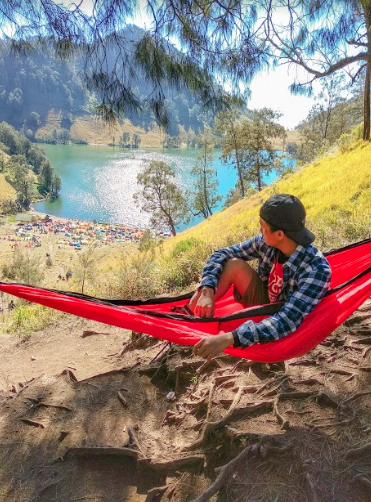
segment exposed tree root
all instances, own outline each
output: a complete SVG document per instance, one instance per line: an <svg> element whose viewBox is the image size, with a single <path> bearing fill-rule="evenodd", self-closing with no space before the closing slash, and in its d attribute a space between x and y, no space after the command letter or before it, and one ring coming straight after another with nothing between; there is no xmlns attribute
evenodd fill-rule
<svg viewBox="0 0 371 502"><path fill-rule="evenodd" d="M343 404L345 404L353 400L358 398L359 397L371 394L371 390L367 391L364 391L358 392L354 394L353 394L347 398L342 401Z"/></svg>
<svg viewBox="0 0 371 502"><path fill-rule="evenodd" d="M309 366L316 365L317 363L316 359L301 359L301 360L290 362L287 364L290 366L299 366L297 365L304 366Z"/></svg>
<svg viewBox="0 0 371 502"><path fill-rule="evenodd" d="M126 399L120 391L118 391L117 396L118 394L118 398L124 407L127 407L128 405L128 403Z"/></svg>
<svg viewBox="0 0 371 502"><path fill-rule="evenodd" d="M127 445L131 448L131 447L135 447L144 457L145 453L142 448L136 434L136 430L138 430L138 426L129 426L128 429L129 441Z"/></svg>
<svg viewBox="0 0 371 502"><path fill-rule="evenodd" d="M252 433L253 432L240 431L232 427L226 425L225 430L225 434L229 437L233 439L240 439L245 438L250 439L256 441L261 441L272 437L268 434Z"/></svg>
<svg viewBox="0 0 371 502"><path fill-rule="evenodd" d="M276 390L289 380L289 378L286 374L276 379L270 380L257 389L257 394L261 394L265 389L269 389L269 391L273 390L275 391ZM264 396L266 395L265 393Z"/></svg>
<svg viewBox="0 0 371 502"><path fill-rule="evenodd" d="M205 461L205 456L200 454L189 456L168 460L155 461L151 458L138 458L138 466L145 466L160 471L171 471L187 467L196 466L203 466Z"/></svg>
<svg viewBox="0 0 371 502"><path fill-rule="evenodd" d="M273 403L273 410L274 414L276 417L278 422L283 430L286 430L290 428L290 424L288 420L282 415L280 413L278 409L279 396L277 396Z"/></svg>
<svg viewBox="0 0 371 502"><path fill-rule="evenodd" d="M369 488L371 489L371 479L366 476L365 475L360 473L353 477L351 481L353 483L358 483L360 482L365 485Z"/></svg>
<svg viewBox="0 0 371 502"><path fill-rule="evenodd" d="M357 448L351 449L347 451L344 457L347 460L353 459L358 457L362 457L361 458L365 455L371 454L371 443L367 444Z"/></svg>
<svg viewBox="0 0 371 502"><path fill-rule="evenodd" d="M268 440L263 437L261 441L247 447L236 457L228 463L214 470L216 471L217 477L213 483L201 494L191 502L206 502L224 486L240 464L241 464L250 456L255 456L260 455L265 457L270 453L283 453L292 447L291 444L286 446L279 446L279 447L268 444ZM271 437L269 441L273 441Z"/></svg>
<svg viewBox="0 0 371 502"><path fill-rule="evenodd" d="M221 419L217 421L211 422L205 422L200 437L193 443L183 448L182 451L188 451L196 449L203 445L207 440L207 436L209 432L223 428L227 423L237 418L258 410L263 410L265 411L273 409L273 401L262 401L255 403L250 403L243 407L231 407L229 412Z"/></svg>
<svg viewBox="0 0 371 502"><path fill-rule="evenodd" d="M146 502L153 502L154 499L160 496L163 496L168 489L170 487L167 485L159 487L155 487L148 491L147 494L145 501Z"/></svg>
<svg viewBox="0 0 371 502"><path fill-rule="evenodd" d="M139 452L130 448L126 447L74 447L67 450L63 457L63 460L71 456L100 456L105 455L130 457L135 459L139 459Z"/></svg>
<svg viewBox="0 0 371 502"><path fill-rule="evenodd" d="M300 385L298 384L307 385L322 385L322 384L318 379L314 378L309 378L307 379L292 381L293 386L294 385Z"/></svg>
<svg viewBox="0 0 371 502"><path fill-rule="evenodd" d="M305 475L305 477L308 487L310 491L309 496L309 500L312 502L319 502L319 501L316 490L315 485L313 481L312 476L307 472Z"/></svg>
<svg viewBox="0 0 371 502"><path fill-rule="evenodd" d="M78 380L74 374L71 370L66 368L62 371L61 375L66 375L70 380L74 382L78 382Z"/></svg>
<svg viewBox="0 0 371 502"><path fill-rule="evenodd" d="M149 364L153 363L166 349L171 349L171 342L168 342L164 344L164 345L161 349L150 362Z"/></svg>
<svg viewBox="0 0 371 502"><path fill-rule="evenodd" d="M28 425L41 428L41 429L45 429L45 425L40 422L35 421L25 418L20 418L21 421Z"/></svg>
<svg viewBox="0 0 371 502"><path fill-rule="evenodd" d="M344 322L344 326L349 327L362 322L368 320L370 316L369 313L357 312L359 313L354 314L348 319Z"/></svg>
<svg viewBox="0 0 371 502"><path fill-rule="evenodd" d="M91 380L102 377L103 376L108 376L122 374L130 371L136 367L140 364L140 362L136 362L136 363L130 366L121 368L121 369L112 370L94 375L85 379L79 380L75 380L79 383L90 383L90 379Z"/></svg>
<svg viewBox="0 0 371 502"><path fill-rule="evenodd" d="M328 373L335 374L343 375L347 376L349 375L353 375L353 372L347 370L335 368L331 368L329 371L323 372L320 373L321 377L323 375L327 375Z"/></svg>
<svg viewBox="0 0 371 502"><path fill-rule="evenodd" d="M82 334L80 335L82 339L83 338L84 338L95 335L110 335L110 333L102 332L97 332L93 330L84 330Z"/></svg>

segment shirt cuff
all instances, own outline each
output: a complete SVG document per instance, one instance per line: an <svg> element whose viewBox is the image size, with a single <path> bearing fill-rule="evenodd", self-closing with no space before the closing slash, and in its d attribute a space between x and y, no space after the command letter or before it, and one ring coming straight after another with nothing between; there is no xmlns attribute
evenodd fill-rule
<svg viewBox="0 0 371 502"><path fill-rule="evenodd" d="M236 331L232 331L233 339L234 339L233 346L235 348L241 347L240 339L239 338Z"/></svg>
<svg viewBox="0 0 371 502"><path fill-rule="evenodd" d="M254 338L254 334L252 331L254 328L254 321L249 320L234 330L232 332L234 340L234 347L238 347L245 348L256 343Z"/></svg>
<svg viewBox="0 0 371 502"><path fill-rule="evenodd" d="M198 291L199 291L203 288L206 287L212 289L214 292L215 294L216 289L213 285L209 284L204 284L200 283L202 284L198 287Z"/></svg>

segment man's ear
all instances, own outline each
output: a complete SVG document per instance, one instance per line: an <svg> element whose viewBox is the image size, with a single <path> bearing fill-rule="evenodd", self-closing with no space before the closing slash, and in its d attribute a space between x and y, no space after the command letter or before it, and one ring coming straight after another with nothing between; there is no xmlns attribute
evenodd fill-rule
<svg viewBox="0 0 371 502"><path fill-rule="evenodd" d="M277 232L277 236L281 239L285 237L285 234L283 230L278 230Z"/></svg>

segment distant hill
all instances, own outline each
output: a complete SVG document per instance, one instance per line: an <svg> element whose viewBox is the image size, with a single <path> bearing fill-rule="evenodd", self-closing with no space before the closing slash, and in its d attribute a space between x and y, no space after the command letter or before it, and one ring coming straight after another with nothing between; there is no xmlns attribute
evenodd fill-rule
<svg viewBox="0 0 371 502"><path fill-rule="evenodd" d="M14 54L6 42L0 42L0 121L5 121L32 140L53 140L53 131L68 131L72 141L85 141L91 137L94 143L98 136L94 132L97 122L94 116L95 106L99 104L100 97L86 90L81 80L82 59L77 56L63 61L55 57L51 48L29 50L24 54ZM192 134L202 132L204 123L212 121L212 114L203 110L196 97L186 90L180 90L163 85L170 122L168 134L172 136L182 131ZM140 112L129 111L123 122L117 126L117 132L130 132L129 128L130 124L140 133L141 137L149 137L155 133L159 133L152 114L145 108ZM145 83L133 78L132 87L144 100L151 91ZM133 26L129 35L133 43L142 30ZM110 136L109 128L104 129L103 135ZM104 127L99 126L99 136L102 132ZM155 140L149 138L148 145ZM134 48L128 46L128 52Z"/></svg>

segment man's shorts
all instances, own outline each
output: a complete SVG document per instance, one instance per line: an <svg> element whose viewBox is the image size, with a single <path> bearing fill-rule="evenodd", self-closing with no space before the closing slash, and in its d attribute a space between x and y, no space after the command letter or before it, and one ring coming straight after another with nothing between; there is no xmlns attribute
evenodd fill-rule
<svg viewBox="0 0 371 502"><path fill-rule="evenodd" d="M263 282L257 272L252 268L252 279L250 284L246 290L243 295L234 287L234 297L235 301L243 303L244 307L248 307L256 305L269 304L268 289L267 284Z"/></svg>

